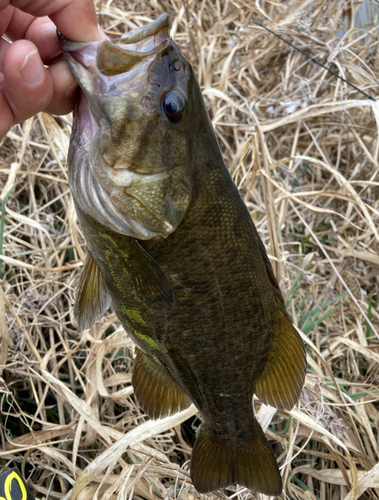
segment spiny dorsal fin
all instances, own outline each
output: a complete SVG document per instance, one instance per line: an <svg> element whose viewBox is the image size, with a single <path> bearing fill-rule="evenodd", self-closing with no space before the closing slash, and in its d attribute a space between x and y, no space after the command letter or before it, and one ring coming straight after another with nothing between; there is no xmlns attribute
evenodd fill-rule
<svg viewBox="0 0 379 500"><path fill-rule="evenodd" d="M106 288L103 276L98 266L90 253L88 253L85 261L80 279L75 305L74 310L74 318L81 332L92 327L96 320L101 318L110 306L111 300Z"/></svg>
<svg viewBox="0 0 379 500"><path fill-rule="evenodd" d="M136 398L143 409L151 419L155 419L162 418L188 408L192 402L184 391L162 366L149 356L139 350L133 366L132 382Z"/></svg>
<svg viewBox="0 0 379 500"><path fill-rule="evenodd" d="M272 343L269 355L263 373L256 386L255 392L258 398L264 403L279 409L291 410L298 399L304 383L306 368L306 355L304 347L300 337L290 320L286 311L283 297L276 279L273 270L262 242L260 242L260 250L265 262L268 277L272 285L277 300L278 310L280 318L274 328Z"/></svg>

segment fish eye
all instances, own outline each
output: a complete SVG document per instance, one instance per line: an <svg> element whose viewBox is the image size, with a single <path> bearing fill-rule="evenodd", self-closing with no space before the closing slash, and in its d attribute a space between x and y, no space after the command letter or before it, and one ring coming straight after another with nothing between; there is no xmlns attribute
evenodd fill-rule
<svg viewBox="0 0 379 500"><path fill-rule="evenodd" d="M184 112L185 103L181 96L174 92L170 92L163 97L163 109L167 117L171 122L175 123L179 121L182 117Z"/></svg>

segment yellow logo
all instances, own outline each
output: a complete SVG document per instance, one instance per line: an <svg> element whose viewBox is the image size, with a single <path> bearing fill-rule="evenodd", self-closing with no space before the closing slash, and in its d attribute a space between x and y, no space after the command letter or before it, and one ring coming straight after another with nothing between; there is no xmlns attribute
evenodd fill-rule
<svg viewBox="0 0 379 500"><path fill-rule="evenodd" d="M23 480L16 471L13 470L6 478L4 482L4 490L5 498L0 496L0 500L27 500L28 495L27 492L26 487ZM14 495L15 491L13 487L13 498L12 495L12 483L14 479L18 484L21 491L21 499L18 494Z"/></svg>

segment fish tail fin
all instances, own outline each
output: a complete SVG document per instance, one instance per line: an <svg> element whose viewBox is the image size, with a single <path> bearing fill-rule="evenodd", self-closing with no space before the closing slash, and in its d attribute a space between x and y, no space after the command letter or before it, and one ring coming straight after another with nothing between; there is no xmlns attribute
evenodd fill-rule
<svg viewBox="0 0 379 500"><path fill-rule="evenodd" d="M193 449L191 460L191 478L196 489L201 493L205 493L228 487L232 484L237 484L248 487L252 492L259 492L268 495L279 495L282 490L282 482L278 467L271 448L255 417L252 424L252 431L248 438L237 438L233 439L225 437L217 436L208 431L204 425L201 428Z"/></svg>

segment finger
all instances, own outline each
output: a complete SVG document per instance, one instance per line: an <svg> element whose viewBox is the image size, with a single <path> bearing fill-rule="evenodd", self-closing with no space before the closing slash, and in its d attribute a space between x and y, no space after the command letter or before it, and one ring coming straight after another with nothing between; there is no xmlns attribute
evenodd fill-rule
<svg viewBox="0 0 379 500"><path fill-rule="evenodd" d="M54 93L50 103L43 111L53 114L61 115L70 113L73 110L77 95L78 85L69 68L65 61L60 61L48 67L48 72L52 81Z"/></svg>
<svg viewBox="0 0 379 500"><path fill-rule="evenodd" d="M100 39L100 35L98 30L96 13L93 0L28 0L10 0L12 6L22 9L22 11L37 17L49 16L59 30L66 38L79 41L92 41ZM0 9L2 3L7 0L0 0ZM22 38L18 35L17 38Z"/></svg>
<svg viewBox="0 0 379 500"><path fill-rule="evenodd" d="M26 33L30 26L36 18L29 13L24 12L11 6L7 9L12 9L12 16L5 33L12 40L17 40L24 39Z"/></svg>
<svg viewBox="0 0 379 500"><path fill-rule="evenodd" d="M2 69L5 83L2 89L2 93L6 100L13 114L13 119L14 123L20 122L33 115L43 110L49 105L53 95L53 85L51 79L40 58L36 47L30 41L17 41L11 45L4 55Z"/></svg>
<svg viewBox="0 0 379 500"><path fill-rule="evenodd" d="M2 64L5 53L9 48L10 47L10 43L5 40L6 39L0 38L0 72L2 72L2 68L3 64Z"/></svg>
<svg viewBox="0 0 379 500"><path fill-rule="evenodd" d="M14 12L10 22L5 31L6 35L12 40L26 39L34 43L39 51L41 57L45 64L48 64L50 59L54 58L61 53L59 42L57 36L57 29L53 22L47 17L36 18L17 9L14 9ZM1 27L1 15L0 17L0 29Z"/></svg>
<svg viewBox="0 0 379 500"><path fill-rule="evenodd" d="M36 18L30 25L25 34L25 38L35 44L39 51L41 57L45 64L48 64L49 60L54 58L61 54L61 50L57 35L57 28L48 17L43 17L41 18Z"/></svg>
<svg viewBox="0 0 379 500"><path fill-rule="evenodd" d="M6 9L9 5L10 1L8 0L0 0L0 12L1 12Z"/></svg>
<svg viewBox="0 0 379 500"><path fill-rule="evenodd" d="M4 78L1 72L0 75L0 117L1 115L0 124L0 141L4 137L13 124L14 120L13 113L5 97L2 92L2 90L4 83Z"/></svg>
<svg viewBox="0 0 379 500"><path fill-rule="evenodd" d="M55 24L59 30L66 38L78 41L95 41L101 38L98 28L97 17L93 0L67 0L64 8L57 12L49 16Z"/></svg>
<svg viewBox="0 0 379 500"><path fill-rule="evenodd" d="M0 18L0 36L2 36L5 32L8 26L9 25L13 15L14 8L10 6L6 7L6 9L5 10L1 10L1 0L0 1L0 13L1 11Z"/></svg>

